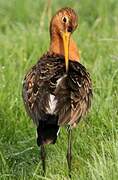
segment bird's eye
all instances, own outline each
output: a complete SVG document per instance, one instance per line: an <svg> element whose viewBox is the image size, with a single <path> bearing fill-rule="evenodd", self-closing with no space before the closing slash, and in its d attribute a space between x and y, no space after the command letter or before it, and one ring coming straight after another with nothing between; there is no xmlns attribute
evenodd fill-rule
<svg viewBox="0 0 118 180"><path fill-rule="evenodd" d="M66 23L68 22L68 18L64 16L62 19L63 22Z"/></svg>

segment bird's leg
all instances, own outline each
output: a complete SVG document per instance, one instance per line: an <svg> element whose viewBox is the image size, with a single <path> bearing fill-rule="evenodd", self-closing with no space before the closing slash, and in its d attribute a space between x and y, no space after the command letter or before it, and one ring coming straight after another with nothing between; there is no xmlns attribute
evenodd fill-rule
<svg viewBox="0 0 118 180"><path fill-rule="evenodd" d="M67 156L68 169L69 173L69 177L71 178L71 166L72 154L71 150L72 136L72 130L70 126L69 125L68 132L68 143Z"/></svg>
<svg viewBox="0 0 118 180"><path fill-rule="evenodd" d="M46 156L45 149L44 145L41 145L41 156L42 164L43 174L45 177L46 168L45 164L45 160Z"/></svg>

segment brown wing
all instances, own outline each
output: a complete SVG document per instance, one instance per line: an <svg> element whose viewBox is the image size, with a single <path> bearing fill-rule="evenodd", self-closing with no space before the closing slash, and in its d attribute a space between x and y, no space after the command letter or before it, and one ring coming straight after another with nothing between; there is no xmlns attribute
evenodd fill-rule
<svg viewBox="0 0 118 180"><path fill-rule="evenodd" d="M37 125L38 125L41 118L44 117L47 112L47 111L49 104L48 99L49 101L49 95L53 93L56 87L57 80L64 74L63 63L61 64L59 60L58 62L59 57L54 57L56 56L51 57L47 55L45 56L43 56L37 64L29 71L24 80L23 87L23 91L22 93L25 106L26 110L29 115ZM57 70L58 68L58 72Z"/></svg>
<svg viewBox="0 0 118 180"><path fill-rule="evenodd" d="M59 125L68 124L73 125L73 124L78 122L80 119L82 117L87 113L89 108L91 104L92 92L92 85L89 73L86 71L85 67L80 64L81 63L74 62L70 62L69 71L68 75L65 76L60 84L56 90L56 95L58 99L57 113L59 113Z"/></svg>
<svg viewBox="0 0 118 180"><path fill-rule="evenodd" d="M26 75L23 86L23 97L25 106L28 113L37 125L39 124L40 119L44 118L46 113L48 113L47 109L49 109L49 98L50 94L54 96L56 101L56 107L53 113L58 116L58 123L59 125L68 124L73 124L83 116L87 112L90 105L92 93L91 86L91 81L89 75L86 70L80 63L76 62L69 62L69 73L65 75L65 69L64 58L59 56L52 56L46 55L41 58L37 65L32 68L30 72Z"/></svg>

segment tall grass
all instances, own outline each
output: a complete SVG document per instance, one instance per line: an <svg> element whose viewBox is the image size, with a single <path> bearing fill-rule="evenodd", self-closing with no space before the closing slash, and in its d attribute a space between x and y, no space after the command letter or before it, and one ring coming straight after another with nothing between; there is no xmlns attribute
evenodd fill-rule
<svg viewBox="0 0 118 180"><path fill-rule="evenodd" d="M85 0L81 1L77 0L53 0L49 8L46 0L33 0L0 0L0 128L0 179L39 179L64 180L68 179L68 174L66 161L67 135L66 129L62 128L60 135L56 144L54 145L47 146L47 170L46 177L42 177L41 172L41 163L39 159L39 150L36 144L36 139L35 135L36 131L35 127L26 115L24 108L21 95L22 87L22 81L25 74L30 67L35 64L41 55L48 49L49 43L49 34L48 30L50 18L56 11L58 9L65 6L69 6L75 9L79 15L79 27L73 36L74 36L81 51L81 63L87 67L91 75L93 82L93 86L94 96L91 111L87 117L82 121L80 123L77 128L73 130L73 157L72 180L118 180L118 4L117 0L99 0L93 1Z"/></svg>

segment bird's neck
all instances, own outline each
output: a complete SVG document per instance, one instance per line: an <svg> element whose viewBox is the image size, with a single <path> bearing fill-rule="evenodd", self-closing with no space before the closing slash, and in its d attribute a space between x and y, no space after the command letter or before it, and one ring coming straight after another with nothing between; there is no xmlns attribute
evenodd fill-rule
<svg viewBox="0 0 118 180"><path fill-rule="evenodd" d="M55 35L51 36L50 48L49 51L53 53L60 54L58 55L63 55L64 57L64 52L63 41L61 37L57 34L53 34ZM70 37L69 50L69 60L76 61L80 61L80 56L79 51L75 42L72 38L73 37Z"/></svg>

